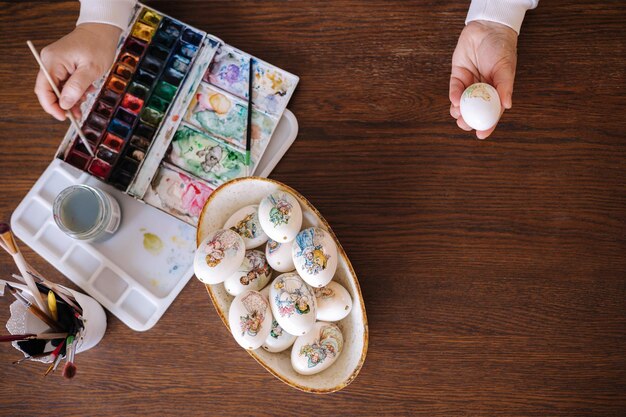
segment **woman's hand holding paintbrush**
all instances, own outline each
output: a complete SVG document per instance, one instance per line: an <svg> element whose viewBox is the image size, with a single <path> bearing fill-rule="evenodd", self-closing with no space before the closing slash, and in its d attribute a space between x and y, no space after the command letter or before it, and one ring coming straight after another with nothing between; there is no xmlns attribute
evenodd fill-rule
<svg viewBox="0 0 626 417"><path fill-rule="evenodd" d="M72 32L55 42L45 47L41 52L42 68L37 77L35 88L35 92L43 109L52 116L61 121L66 119L66 111L70 111L79 120L81 116L79 107L93 83L109 69L114 59L118 40L122 30L109 24L91 23L85 23L77 26ZM52 78L52 83L62 89L58 98L53 88L49 83L45 74L46 69Z"/></svg>

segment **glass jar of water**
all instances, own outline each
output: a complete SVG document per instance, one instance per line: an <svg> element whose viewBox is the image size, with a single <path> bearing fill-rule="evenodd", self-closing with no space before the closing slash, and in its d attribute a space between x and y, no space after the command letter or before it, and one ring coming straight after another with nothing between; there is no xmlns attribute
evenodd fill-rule
<svg viewBox="0 0 626 417"><path fill-rule="evenodd" d="M111 195L97 188L86 185L73 185L63 190L56 198L53 205L53 216L58 227L65 233L73 238L86 241L103 240L113 235L119 226L121 218L121 212L119 204Z"/></svg>

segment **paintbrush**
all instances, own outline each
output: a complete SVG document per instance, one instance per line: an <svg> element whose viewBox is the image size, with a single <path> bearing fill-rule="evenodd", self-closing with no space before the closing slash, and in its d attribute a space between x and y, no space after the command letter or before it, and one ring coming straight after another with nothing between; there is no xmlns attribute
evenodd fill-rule
<svg viewBox="0 0 626 417"><path fill-rule="evenodd" d="M44 358L51 355L52 352L43 352L43 353L31 355L12 362L13 365L21 364L22 362L29 361L31 360Z"/></svg>
<svg viewBox="0 0 626 417"><path fill-rule="evenodd" d="M61 359L60 351L65 343L64 339L54 350L50 356L51 356L52 362L43 375L46 376L52 371L55 370L58 365Z"/></svg>
<svg viewBox="0 0 626 417"><path fill-rule="evenodd" d="M0 223L0 239L4 244L8 252L13 258L25 281L37 305L43 312L47 312L47 308L44 302L33 278L27 271L27 264L23 256L18 247L10 227L9 223Z"/></svg>
<svg viewBox="0 0 626 417"><path fill-rule="evenodd" d="M19 293L18 290L13 287L7 283L6 286L15 298L19 300L27 309L30 312L41 320L54 330L61 331L61 329L58 323L54 321L47 315L36 306Z"/></svg>
<svg viewBox="0 0 626 417"><path fill-rule="evenodd" d="M28 40L27 44L32 53L36 60L42 72L49 83L52 89L60 102L61 94L52 78L47 70L44 65L39 54L30 40ZM94 155L92 148L87 139L82 131L78 122L70 110L66 110L65 113L68 118L76 130L79 137L81 141L86 148L92 158Z"/></svg>
<svg viewBox="0 0 626 417"><path fill-rule="evenodd" d="M10 335L0 335L0 342L8 342L28 340L37 339L48 340L65 338L67 335L67 333L41 333L37 334L32 334Z"/></svg>
<svg viewBox="0 0 626 417"><path fill-rule="evenodd" d="M0 279L0 295L4 295L4 289L6 284L9 284L13 286L13 287L22 291L29 292L30 294L30 290L26 285L10 281L8 281Z"/></svg>
<svg viewBox="0 0 626 417"><path fill-rule="evenodd" d="M74 363L74 359L76 347L76 341L74 336L71 335L67 337L67 341L68 339L66 350L66 363L63 370L62 375L68 379L72 379L76 375L77 369Z"/></svg>
<svg viewBox="0 0 626 417"><path fill-rule="evenodd" d="M246 138L246 154L245 158L246 170L246 176L250 176L251 156L251 148L252 142L251 138L252 134L252 90L253 77L252 58L249 61L249 68L248 101L247 123Z"/></svg>
<svg viewBox="0 0 626 417"><path fill-rule="evenodd" d="M58 296L76 311L80 314L82 314L82 308L75 302L74 297L70 292L66 290L62 287L49 281L33 272L32 267L30 272L33 277L42 285L54 291L57 296ZM21 281L24 281L23 277L16 274L12 274L12 277ZM0 280L0 285L7 281Z"/></svg>

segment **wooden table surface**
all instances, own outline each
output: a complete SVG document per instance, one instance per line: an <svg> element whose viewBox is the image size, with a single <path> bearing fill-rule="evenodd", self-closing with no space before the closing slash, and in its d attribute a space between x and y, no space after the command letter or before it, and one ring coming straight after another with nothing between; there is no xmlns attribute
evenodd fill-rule
<svg viewBox="0 0 626 417"><path fill-rule="evenodd" d="M358 273L371 327L369 353L359 377L340 393L322 396L301 393L276 380L239 348L219 320L202 285L193 278L155 327L137 334L108 313L108 331L98 347L78 357L79 375L70 383L57 374L43 379L41 364L10 365L19 355L6 344L0 351L0 415L120 416L125 415L508 415L624 415L626 408L626 95L626 5L621 1L544 1L526 17L519 43L519 59L513 105L490 140L480 141L458 129L449 115L448 86L450 61L469 1L246 1L223 2L199 1L148 1L154 7L216 35L238 47L301 76L301 83L290 105L300 124L299 138L271 176L302 192L328 218ZM78 1L2 1L0 9L0 188L0 218L6 220L50 161L68 125L49 118L38 106L33 90L36 68L24 42L32 38L40 48L72 30L78 11ZM56 281L69 282L29 249L26 258ZM4 279L16 270L8 255L1 255L0 274ZM10 299L0 298L0 320L7 320Z"/></svg>

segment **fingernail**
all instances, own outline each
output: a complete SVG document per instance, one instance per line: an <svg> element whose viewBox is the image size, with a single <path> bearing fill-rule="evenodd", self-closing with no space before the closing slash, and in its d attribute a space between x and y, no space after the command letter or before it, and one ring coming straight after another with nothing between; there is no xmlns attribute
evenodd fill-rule
<svg viewBox="0 0 626 417"><path fill-rule="evenodd" d="M72 106L71 99L65 96L62 96L59 102L60 107L66 110L70 109Z"/></svg>

